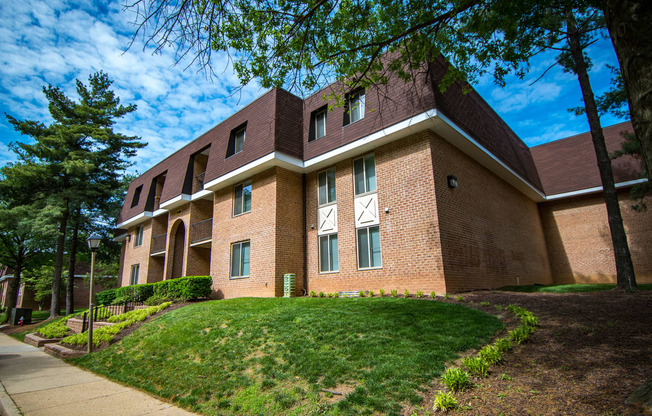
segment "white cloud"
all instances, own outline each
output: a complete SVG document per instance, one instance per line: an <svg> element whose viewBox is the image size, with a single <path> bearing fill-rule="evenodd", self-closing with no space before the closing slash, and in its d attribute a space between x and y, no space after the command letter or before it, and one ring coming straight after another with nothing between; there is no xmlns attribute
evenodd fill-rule
<svg viewBox="0 0 652 416"><path fill-rule="evenodd" d="M182 62L176 65L171 51L153 55L151 47L143 51L143 41L139 39L127 50L134 28L132 11L123 12L121 3L114 1L103 9L106 13L102 14L92 2L76 0L48 1L27 0L20 2L1 2L0 7L0 110L21 119L34 119L48 122L47 103L42 94L42 87L48 83L59 86L69 96L76 97L74 78L86 82L90 74L103 69L114 81L113 87L123 104L137 103L138 110L117 123L116 129L126 134L140 136L150 145L138 152L136 163L138 171L142 172L223 120L262 93L260 87L254 83L243 88L240 94L232 96L239 83L230 66L210 80L193 66L184 71L189 62ZM5 144L13 140L26 140L8 132L8 127L0 126L1 140ZM222 54L214 54L215 62L228 62ZM4 144L0 150L5 158L9 154Z"/></svg>

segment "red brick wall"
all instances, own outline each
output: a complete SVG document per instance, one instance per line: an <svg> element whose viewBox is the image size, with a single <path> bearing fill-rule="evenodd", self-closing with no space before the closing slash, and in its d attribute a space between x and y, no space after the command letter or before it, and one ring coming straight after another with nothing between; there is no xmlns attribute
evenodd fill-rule
<svg viewBox="0 0 652 416"><path fill-rule="evenodd" d="M124 242L122 262L122 272L120 277L119 286L128 286L130 283L132 265L140 264L139 271L139 283L146 283L148 279L148 269L150 254L150 246L152 234L152 220L149 220L139 225L144 226L143 237L143 241L141 246L135 247L134 244L136 237L137 227L132 227L128 229L129 239Z"/></svg>
<svg viewBox="0 0 652 416"><path fill-rule="evenodd" d="M210 271L218 297L228 298L248 296L263 297L273 297L275 293L276 207L276 180L275 169L270 169L252 177L252 208L250 212L233 217L233 187L231 186L216 191L214 199L212 254ZM230 279L230 266L231 244L246 240L250 240L250 276L246 278Z"/></svg>
<svg viewBox="0 0 652 416"><path fill-rule="evenodd" d="M302 295L304 275L304 254L305 250L304 235L304 220L303 175L283 169L277 167L276 172L276 255L276 296L283 296L283 278L285 273L294 273L296 277L296 294Z"/></svg>
<svg viewBox="0 0 652 416"><path fill-rule="evenodd" d="M307 223L307 256L308 290L328 292L370 290L377 292L381 288L388 292L394 288L402 292L407 288L412 294L418 290L444 292L445 288L439 240L439 231L428 132L423 132L375 149L382 260L382 269L358 270L357 263L356 231L354 217L353 158L336 164L336 185L338 220L339 272L319 274L317 218L317 171L306 176ZM389 213L383 212L387 206ZM311 224L315 224L315 229L311 229Z"/></svg>
<svg viewBox="0 0 652 416"><path fill-rule="evenodd" d="M432 134L431 142L437 207L443 256L443 266L446 277L446 290L450 292L497 287L508 285L540 283L552 283L543 232L536 203L528 198L491 172L481 166L442 138ZM453 190L447 186L447 175L457 176L459 186Z"/></svg>
<svg viewBox="0 0 652 416"><path fill-rule="evenodd" d="M616 283L615 262L604 200L601 193L547 202L539 205L548 248L552 274L556 283ZM652 214L651 210L641 213L636 212L631 209L632 202L629 198L629 189L619 191L621 212L628 237L628 241L638 283L652 283L652 256L649 249L652 245Z"/></svg>

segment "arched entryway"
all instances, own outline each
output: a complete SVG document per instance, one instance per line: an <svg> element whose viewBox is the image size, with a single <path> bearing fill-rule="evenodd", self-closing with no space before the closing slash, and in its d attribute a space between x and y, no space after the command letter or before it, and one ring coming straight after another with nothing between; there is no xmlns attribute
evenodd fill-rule
<svg viewBox="0 0 652 416"><path fill-rule="evenodd" d="M185 227L184 222L180 221L177 226L176 230L170 238L173 238L172 261L170 279L178 278L183 276L183 265L185 250Z"/></svg>

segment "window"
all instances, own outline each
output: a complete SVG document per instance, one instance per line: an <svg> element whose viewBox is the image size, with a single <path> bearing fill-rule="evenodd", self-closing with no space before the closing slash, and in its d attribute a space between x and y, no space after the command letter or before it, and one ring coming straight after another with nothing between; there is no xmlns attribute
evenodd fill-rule
<svg viewBox="0 0 652 416"><path fill-rule="evenodd" d="M245 137L246 129L246 123L242 125L231 131L227 152L226 156L227 158L233 155L242 151L244 146Z"/></svg>
<svg viewBox="0 0 652 416"><path fill-rule="evenodd" d="M358 266L360 269L369 268L378 268L382 266L379 228L377 225L373 227L363 228L357 230L358 262Z"/></svg>
<svg viewBox="0 0 652 416"><path fill-rule="evenodd" d="M370 154L358 159L354 160L354 169L355 195L371 192L376 190L375 160L374 154Z"/></svg>
<svg viewBox="0 0 652 416"><path fill-rule="evenodd" d="M139 226L136 230L135 235L134 247L136 247L141 246L143 242L143 238L144 228L143 226Z"/></svg>
<svg viewBox="0 0 652 416"><path fill-rule="evenodd" d="M231 249L231 278L248 277L249 275L250 253L250 241L241 242L232 244Z"/></svg>
<svg viewBox="0 0 652 416"><path fill-rule="evenodd" d="M319 239L319 262L320 272L331 272L339 270L338 251L338 239L337 234L330 234L332 235L320 236Z"/></svg>
<svg viewBox="0 0 652 416"><path fill-rule="evenodd" d="M239 184L234 187L234 198L233 215L235 216L251 211L251 200L252 184L251 180L246 181L246 182Z"/></svg>
<svg viewBox="0 0 652 416"><path fill-rule="evenodd" d="M138 284L139 266L139 264L136 264L131 266L130 284L133 285L134 285Z"/></svg>
<svg viewBox="0 0 652 416"><path fill-rule="evenodd" d="M140 185L135 189L131 205L131 208L133 208L137 206L138 205L140 196L142 191L143 185Z"/></svg>
<svg viewBox="0 0 652 416"><path fill-rule="evenodd" d="M360 89L356 91L351 93L346 97L344 117L344 125L348 125L364 118L365 106L365 94L364 89Z"/></svg>
<svg viewBox="0 0 652 416"><path fill-rule="evenodd" d="M319 205L335 202L336 200L335 168L331 168L327 170L320 172L318 176L318 200Z"/></svg>
<svg viewBox="0 0 652 416"><path fill-rule="evenodd" d="M315 140L325 136L326 132L327 106L324 106L319 109L314 111L311 113L310 128L309 137L309 141Z"/></svg>

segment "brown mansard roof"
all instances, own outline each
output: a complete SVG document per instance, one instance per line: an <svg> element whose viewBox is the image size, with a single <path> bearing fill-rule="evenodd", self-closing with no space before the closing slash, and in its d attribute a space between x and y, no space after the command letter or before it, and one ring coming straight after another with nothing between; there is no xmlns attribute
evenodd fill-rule
<svg viewBox="0 0 652 416"><path fill-rule="evenodd" d="M597 161L590 131L563 139L536 146L530 149L547 196L593 188L602 186L597 165ZM640 163L633 156L623 156L611 161L616 184L641 178ZM634 132L630 121L602 128L609 153L619 150L624 139L622 134Z"/></svg>
<svg viewBox="0 0 652 416"><path fill-rule="evenodd" d="M462 83L453 84L445 93L439 92L438 82L448 66L442 58L433 62L409 84L396 79L390 81L387 86L366 90L365 107L374 111L366 112L364 119L343 127L343 109L337 107L327 113L326 136L314 141L309 141L310 114L333 101L324 102L322 97L332 91L342 87L336 83L303 100L281 89L273 89L150 169L131 183L118 219L118 224L152 209L146 205L152 198L156 177L165 174L166 178L160 200L161 204L185 193L183 187L191 156L209 147L209 156L204 181L208 182L272 152L277 151L301 160L308 160L431 109L448 118L482 146L536 189L543 190L530 150L480 96L473 90L465 94L461 91L469 86ZM226 159L226 154L230 131L247 122L244 150ZM131 206L137 189L142 186L137 205Z"/></svg>

